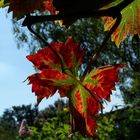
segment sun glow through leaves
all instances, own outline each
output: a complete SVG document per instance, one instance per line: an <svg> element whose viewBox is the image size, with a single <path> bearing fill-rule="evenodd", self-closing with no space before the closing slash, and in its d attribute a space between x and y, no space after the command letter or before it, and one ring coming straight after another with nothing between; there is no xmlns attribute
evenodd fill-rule
<svg viewBox="0 0 140 140"><path fill-rule="evenodd" d="M57 52L62 59L63 63L65 67L64 71L63 71L59 60L55 54L54 54L50 48L45 48L41 50L34 54L27 56L27 59L33 63L35 68L39 70L39 72L28 77L29 84L32 84L32 90L36 95L38 100L38 104L45 96L47 98L55 94L58 89L60 96L68 97L70 101L70 109L72 114L74 118L75 124L76 126L73 132L78 131L82 134L87 136L92 137L96 135L96 120L99 112L102 107L101 103L102 99L108 100L110 99L110 95L115 88L115 82L118 82L118 71L123 65L106 66L97 68L93 70L85 77L83 81L79 80L78 73L79 68L82 63L85 54L84 50L80 48L80 46L75 43L72 38L68 38L65 44L61 42L59 43L52 43L50 44Z"/></svg>

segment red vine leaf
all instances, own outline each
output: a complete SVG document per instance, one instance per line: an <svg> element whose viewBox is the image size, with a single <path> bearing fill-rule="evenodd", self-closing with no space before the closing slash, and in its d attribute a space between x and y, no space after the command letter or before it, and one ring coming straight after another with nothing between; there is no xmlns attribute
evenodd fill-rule
<svg viewBox="0 0 140 140"><path fill-rule="evenodd" d="M61 90L59 92L61 96L67 96L67 92L72 85L73 85L74 81L72 78L67 75L62 73L59 71L55 69L48 69L46 70L42 70L41 73L37 73L32 75L28 77L29 83L30 84L32 84L32 92L36 92L35 93L37 97L37 101L38 103L45 97L47 98L53 95L54 95L57 90Z"/></svg>
<svg viewBox="0 0 140 140"><path fill-rule="evenodd" d="M108 100L113 89L115 89L115 82L118 82L118 71L123 65L106 66L97 68L98 69L93 70L85 77L83 81L80 80L80 77L78 77L78 71L79 67L82 63L83 58L84 54L84 50L71 39L73 38L69 38L65 43L50 43L51 47L56 50L64 65L63 72L60 61L55 53L49 48L45 48L41 50L34 54L27 56L27 59L33 63L35 68L41 71L28 77L29 84L32 84L32 90L36 95L39 103L44 97L48 98L48 97L53 95L58 90L60 95L68 97L70 101L70 109L75 121L75 127L73 128L73 132L78 131L82 134L87 136L92 137L96 135L96 120L99 112L102 106L101 103L103 99Z"/></svg>
<svg viewBox="0 0 140 140"><path fill-rule="evenodd" d="M116 30L112 35L112 41L116 41L115 42L118 47L122 41L123 42L129 34L130 35L133 37L136 34L138 34L140 38L140 13L139 15L140 11L140 0L134 0L133 2L126 7L121 11L122 17L122 18L121 22L119 26ZM107 16L106 21L104 25L105 31L108 30L112 29L111 28L115 22L116 21L109 17L108 18ZM118 2L117 0L116 3ZM120 1L122 0L118 0Z"/></svg>
<svg viewBox="0 0 140 140"><path fill-rule="evenodd" d="M71 110L73 117L74 115L75 124L76 126L74 131L79 131L84 135L91 137L95 136L96 132L96 121L98 114L99 110L101 109L102 105L101 103L103 99L108 100L109 100L110 96L110 95L115 88L115 82L118 82L118 76L117 78L118 72L118 70L124 65L115 65L113 66L108 66L100 67L96 69L91 71L84 80L81 84L75 84L75 85L70 95L71 95L72 112ZM81 119L81 120L76 118L79 116ZM84 127L85 129L82 128Z"/></svg>
<svg viewBox="0 0 140 140"><path fill-rule="evenodd" d="M61 64L58 58L54 52L49 48L45 48L41 50L40 49L37 53L27 56L27 59L33 63L35 68L41 71L28 77L29 83L30 84L32 84L32 91L37 95L38 101L39 102L40 102L42 98L52 96L58 89L61 96L67 96L68 93L67 93L70 88L75 82L75 80L71 75L77 76L78 70L83 58L84 54L84 50L80 49L79 45L78 45L74 42L72 38L69 38L64 45L64 43L51 43L52 48L56 50L59 55L62 59L64 65L65 73L62 73L62 69Z"/></svg>
<svg viewBox="0 0 140 140"><path fill-rule="evenodd" d="M31 0L21 0L23 1L19 0L8 0L9 4L9 12L12 11L13 11L13 16L19 18L20 18L25 15L36 11L37 10L42 11L49 10L51 5L50 4L50 0L35 0L37 1Z"/></svg>
<svg viewBox="0 0 140 140"><path fill-rule="evenodd" d="M118 70L122 67L124 66L121 64L117 64L119 65L110 66L106 66L100 67L90 72L88 76L85 79L83 83L91 92L94 91L94 97L95 95L97 99L101 99L101 98L105 99L109 101L110 99L110 97L111 91L115 89L115 82L118 82L118 76L117 78L118 73Z"/></svg>
<svg viewBox="0 0 140 140"><path fill-rule="evenodd" d="M72 104L70 108L71 108L71 112L73 116L75 124L75 129L74 127L73 132L79 131L82 135L91 137L95 136L96 132L96 122L95 117L100 109L100 103L94 99L90 92L83 86L81 84L77 84L73 89L70 95L71 95L71 100L70 98L71 104Z"/></svg>

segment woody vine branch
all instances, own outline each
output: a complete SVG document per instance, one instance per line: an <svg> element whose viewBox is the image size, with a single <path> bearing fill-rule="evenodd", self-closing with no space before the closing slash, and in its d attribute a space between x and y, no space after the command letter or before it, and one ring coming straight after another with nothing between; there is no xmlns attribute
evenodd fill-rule
<svg viewBox="0 0 140 140"><path fill-rule="evenodd" d="M86 75L91 69L91 65L95 65L96 62L100 54L105 48L107 42L111 36L111 35L116 29L119 25L121 21L121 10L123 9L132 2L135 0L125 0L116 6L103 10L95 10L83 12L77 12L73 14L74 13L68 14L60 14L56 15L38 16L33 16L27 15L22 25L27 27L29 30L31 32L36 36L47 46L51 49L58 58L59 59L61 64L62 72L65 73L65 70L64 65L62 59L59 54L58 54L56 50L53 49L49 43L44 40L41 36L32 29L32 25L40 22L51 21L60 20L75 19L85 18L94 17L109 16L115 19L116 17L116 21L115 23L108 33L101 45L95 54L93 52L91 58L89 61L85 70L81 76L82 77L84 78ZM82 78L81 81L83 80Z"/></svg>

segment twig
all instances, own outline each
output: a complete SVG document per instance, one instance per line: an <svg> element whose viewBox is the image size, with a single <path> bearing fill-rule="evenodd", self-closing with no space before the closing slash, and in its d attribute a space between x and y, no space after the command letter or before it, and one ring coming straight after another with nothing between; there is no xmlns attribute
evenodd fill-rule
<svg viewBox="0 0 140 140"><path fill-rule="evenodd" d="M118 17L117 18L116 22L109 32L107 36L100 47L90 61L85 71L84 72L82 77L85 77L90 68L92 63L94 64L96 62L97 58L102 50L104 49L106 43L113 32L118 26L121 20L121 16L120 11L123 9L133 1L135 0L125 0L116 6L103 10L97 10L85 11L87 12L80 11L75 13L71 13L67 14L67 13L55 15L39 16L29 16L31 15L26 16L25 20L24 20L22 25L25 26L27 26L30 31L31 32L35 35L47 46L51 49L58 58L59 59L61 64L62 72L66 71L65 70L62 58L60 56L55 50L56 49L53 49L49 43L45 41L42 37L31 28L33 24L39 23L40 22L51 21L58 20L75 19L83 18L94 17L109 16L114 18Z"/></svg>
<svg viewBox="0 0 140 140"><path fill-rule="evenodd" d="M91 65L94 65L96 63L97 59L102 51L105 49L106 44L110 37L112 33L116 30L119 25L121 21L122 16L119 12L117 16L116 18L117 18L115 23L108 33L102 44L97 51L90 60L82 76L84 78L86 75L91 69ZM83 78L82 80L84 80Z"/></svg>
<svg viewBox="0 0 140 140"><path fill-rule="evenodd" d="M60 62L63 74L65 71L65 70L62 58L61 57L55 49L46 41L45 40L44 38L43 38L37 33L33 30L30 24L28 25L27 26L28 30L32 33L40 40L48 47L52 50L52 51L58 58ZM31 16L26 16L29 17Z"/></svg>
<svg viewBox="0 0 140 140"><path fill-rule="evenodd" d="M103 10L95 10L83 11L67 13L62 14L60 10L60 14L54 15L38 16L27 16L23 22L22 26L32 25L40 22L51 21L59 20L76 19L85 18L94 17L109 16L115 18L118 13L120 13L122 9L123 9L132 2L135 0L125 0L116 6Z"/></svg>

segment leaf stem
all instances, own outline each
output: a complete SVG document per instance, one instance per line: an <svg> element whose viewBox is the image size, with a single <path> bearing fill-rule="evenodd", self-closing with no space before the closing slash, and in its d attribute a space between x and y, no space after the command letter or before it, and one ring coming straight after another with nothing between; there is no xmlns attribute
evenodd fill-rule
<svg viewBox="0 0 140 140"><path fill-rule="evenodd" d="M29 26L27 23L26 27L27 25L28 30L32 33L40 40L48 47L49 47L52 51L58 58L61 64L62 71L64 74L65 70L62 58L61 57L55 49L46 41L45 40L45 39L41 37L38 33L33 30L31 25L33 24L29 24ZM29 16L28 16L26 17L31 17Z"/></svg>
<svg viewBox="0 0 140 140"><path fill-rule="evenodd" d="M99 48L95 54L94 53L88 64L84 72L83 73L82 77L83 77L82 81L83 79L84 81L84 78L90 70L91 70L91 65L94 65L96 63L97 59L102 51L105 49L107 41L108 41L111 36L112 33L116 30L119 25L121 21L122 16L121 13L118 13L117 17L115 18L117 18L115 23L108 33L104 40L102 44Z"/></svg>

